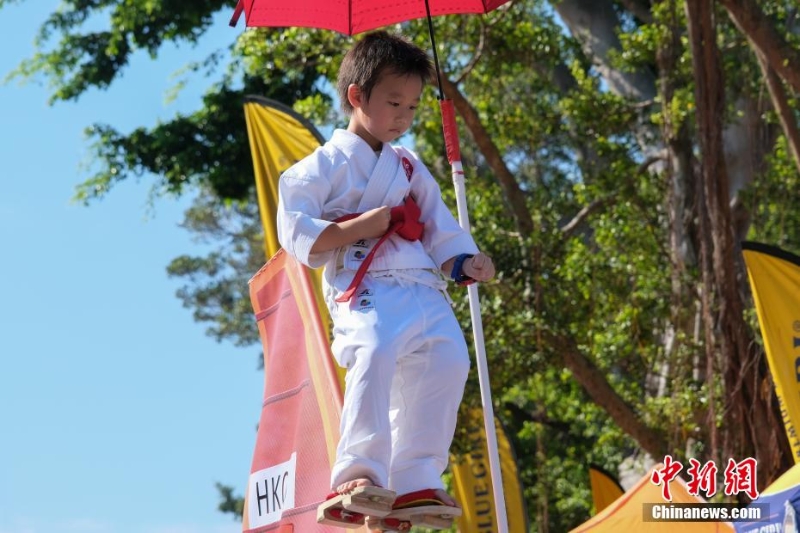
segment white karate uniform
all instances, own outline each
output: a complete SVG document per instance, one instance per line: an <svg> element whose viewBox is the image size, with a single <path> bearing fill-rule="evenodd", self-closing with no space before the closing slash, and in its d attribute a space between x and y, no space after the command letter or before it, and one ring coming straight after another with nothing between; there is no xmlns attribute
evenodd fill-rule
<svg viewBox="0 0 800 533"><path fill-rule="evenodd" d="M415 154L406 148L385 145L378 156L362 138L345 130L336 130L331 140L285 172L279 183L278 236L283 249L313 269L325 264L324 293L334 324L332 351L338 363L348 369L337 458L332 473L332 487L357 478L368 477L376 484L404 494L417 490L442 487L441 474L445 470L469 363L467 346L444 289L447 285L437 270L447 259L462 253L478 253L472 237L460 227L442 200L438 184ZM377 239L358 241L351 246L312 255L310 249L322 231L337 217L386 205L392 207L399 205L410 192L420 207L425 230L420 241L407 241L395 233L381 246L351 301L338 304L333 300L349 286L359 266Z"/></svg>

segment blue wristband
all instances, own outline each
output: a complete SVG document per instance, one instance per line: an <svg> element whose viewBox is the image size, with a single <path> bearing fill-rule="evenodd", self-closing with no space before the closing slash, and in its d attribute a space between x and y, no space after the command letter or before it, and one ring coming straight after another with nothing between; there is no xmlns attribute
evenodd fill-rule
<svg viewBox="0 0 800 533"><path fill-rule="evenodd" d="M451 273L451 277L458 285L467 285L475 281L475 280L463 272L463 264L465 260L473 257L473 254L459 254L456 258L453 264L453 268Z"/></svg>

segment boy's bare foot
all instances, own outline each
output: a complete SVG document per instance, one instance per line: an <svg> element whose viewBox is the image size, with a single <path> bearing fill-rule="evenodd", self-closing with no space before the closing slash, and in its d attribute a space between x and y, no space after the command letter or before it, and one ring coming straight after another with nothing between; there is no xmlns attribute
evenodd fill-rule
<svg viewBox="0 0 800 533"><path fill-rule="evenodd" d="M335 489L338 494L346 494L350 492L356 488L364 486L375 486L371 479L367 478L358 478L341 484Z"/></svg>

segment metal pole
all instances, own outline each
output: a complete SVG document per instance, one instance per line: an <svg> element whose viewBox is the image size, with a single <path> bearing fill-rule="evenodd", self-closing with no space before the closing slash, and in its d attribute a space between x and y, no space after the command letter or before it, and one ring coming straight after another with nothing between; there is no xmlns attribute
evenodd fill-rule
<svg viewBox="0 0 800 533"><path fill-rule="evenodd" d="M489 459L498 533L508 533L507 517L494 418L487 359L485 348L479 296L477 284L468 285L468 293L480 387L487 447ZM459 224L465 231L470 232L470 224L467 208L465 179L462 165L460 161L452 161L452 175L456 193Z"/></svg>
<svg viewBox="0 0 800 533"><path fill-rule="evenodd" d="M480 388L487 448L489 458L498 533L508 533L507 516L504 495L491 392L477 284L470 284L468 288L468 294ZM465 178L461 161L457 127L455 121L455 113L453 102L444 98L436 49L432 21L427 0L425 0L430 34L434 55L444 136L448 160L452 168L452 175L456 193L459 224L465 231L471 232L467 206Z"/></svg>

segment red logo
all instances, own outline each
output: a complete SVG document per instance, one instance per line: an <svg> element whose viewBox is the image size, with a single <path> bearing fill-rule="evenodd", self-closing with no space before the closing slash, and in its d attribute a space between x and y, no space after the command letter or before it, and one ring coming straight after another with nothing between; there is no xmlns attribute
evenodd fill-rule
<svg viewBox="0 0 800 533"><path fill-rule="evenodd" d="M705 492L706 497L710 498L717 492L716 477L718 469L716 465L713 461L709 461L702 465L697 459L689 458L690 466L687 471L690 478L688 485L688 491L690 495L699 496L701 490Z"/></svg>
<svg viewBox="0 0 800 533"><path fill-rule="evenodd" d="M729 458L724 472L724 495L731 496L744 492L753 500L759 497L759 493L756 486L757 476L757 461L751 457L738 462ZM719 469L713 461L709 461L704 465L695 459L689 459L690 465L687 471L690 479L687 484L689 494L696 496L703 490L709 498L717 492L716 476ZM653 470L650 481L657 486L662 486L662 496L665 501L672 501L669 483L676 478L683 469L683 464L673 459L670 455L665 455L662 468Z"/></svg>
<svg viewBox="0 0 800 533"><path fill-rule="evenodd" d="M409 160L408 158L404 157L402 159L402 163L405 173L407 177L408 181L410 181L413 174L413 166Z"/></svg>
<svg viewBox="0 0 800 533"><path fill-rule="evenodd" d="M651 475L651 482L656 485L662 485L662 496L665 501L672 501L672 497L669 484L678 474L683 468L682 462L677 461L673 461L672 457L668 455L664 459L664 467L659 470L654 469Z"/></svg>
<svg viewBox="0 0 800 533"><path fill-rule="evenodd" d="M729 458L728 463L724 471L725 484L724 493L729 496L744 492L752 499L756 499L759 494L756 485L757 472L756 474L757 464L755 459L751 458L747 458L737 463L737 462Z"/></svg>

